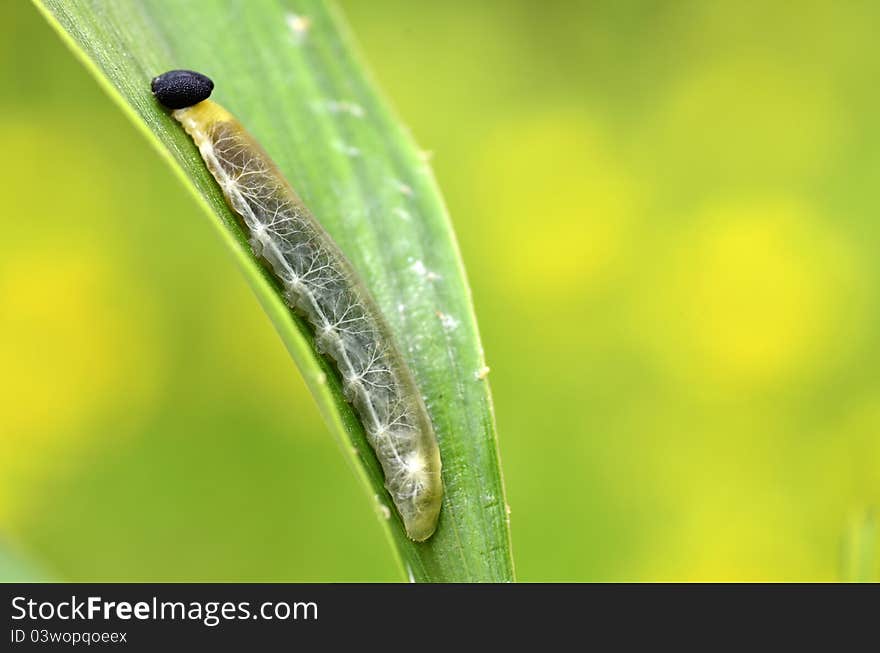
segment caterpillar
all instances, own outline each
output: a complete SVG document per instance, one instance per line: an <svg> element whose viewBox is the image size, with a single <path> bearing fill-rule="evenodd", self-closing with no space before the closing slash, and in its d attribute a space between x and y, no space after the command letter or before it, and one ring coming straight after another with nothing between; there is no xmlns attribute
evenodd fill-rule
<svg viewBox="0 0 880 653"><path fill-rule="evenodd" d="M152 79L151 89L157 101L168 109L195 143L228 204L246 230L253 253L264 261L280 284L286 305L305 318L313 329L316 349L331 360L341 377L344 397L354 408L384 473L385 485L412 541L428 540L436 528L443 493L440 454L430 417L411 371L406 364L375 301L342 251L305 205L261 146L225 108L208 99L215 85L208 77L192 71L172 70Z"/></svg>

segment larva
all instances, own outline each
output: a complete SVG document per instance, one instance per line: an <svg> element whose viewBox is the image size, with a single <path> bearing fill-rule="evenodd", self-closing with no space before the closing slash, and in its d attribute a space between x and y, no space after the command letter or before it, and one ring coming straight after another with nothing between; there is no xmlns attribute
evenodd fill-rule
<svg viewBox="0 0 880 653"><path fill-rule="evenodd" d="M341 375L345 397L354 406L384 473L386 487L411 539L424 542L435 530L442 500L441 460L430 418L413 376L393 340L390 330L378 307L344 254L306 207L266 153L234 117L220 105L207 99L213 90L212 80L196 72L177 70L165 73L152 80L152 92L192 138L229 204L248 232L250 245L256 255L264 260L281 284L287 305L305 317L314 329L317 350L331 358Z"/></svg>

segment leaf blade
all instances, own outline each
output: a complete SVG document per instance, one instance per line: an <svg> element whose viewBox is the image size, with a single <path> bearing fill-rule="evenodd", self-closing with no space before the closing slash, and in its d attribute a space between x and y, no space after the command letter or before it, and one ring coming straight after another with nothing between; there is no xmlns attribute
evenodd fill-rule
<svg viewBox="0 0 880 653"><path fill-rule="evenodd" d="M424 581L513 580L508 523L488 384L476 374L485 365L461 258L436 182L408 134L389 111L356 58L350 36L335 9L315 0L258 3L150 0L140 3L114 3L92 0L74 5L57 0L35 0L37 5L93 73L160 150L214 221L303 375L324 416L366 487L391 506L383 490L381 471L327 361L315 354L308 326L286 308L274 280L252 255L245 236L188 138L154 102L149 92L149 78L169 68L191 68L206 72L218 82L214 98L231 110L265 147L305 201L351 259L384 312L423 391L436 428L444 464L444 504L437 532L425 545L408 541L396 516L384 524L407 576Z"/></svg>

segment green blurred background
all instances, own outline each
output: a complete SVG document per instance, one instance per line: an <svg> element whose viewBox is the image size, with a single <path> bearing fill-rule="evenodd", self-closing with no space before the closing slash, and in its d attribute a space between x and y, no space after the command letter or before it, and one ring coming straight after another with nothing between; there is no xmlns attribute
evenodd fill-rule
<svg viewBox="0 0 880 653"><path fill-rule="evenodd" d="M875 3L630 2L347 2L342 3L380 84L433 162L461 244L489 362L519 580L833 580L843 577L847 533L868 507L880 504L880 214L880 106ZM339 453L285 350L208 220L160 158L65 48L28 2L0 2L0 141L3 145L0 288L0 538L52 578L75 580L359 581L399 579L369 499Z"/></svg>

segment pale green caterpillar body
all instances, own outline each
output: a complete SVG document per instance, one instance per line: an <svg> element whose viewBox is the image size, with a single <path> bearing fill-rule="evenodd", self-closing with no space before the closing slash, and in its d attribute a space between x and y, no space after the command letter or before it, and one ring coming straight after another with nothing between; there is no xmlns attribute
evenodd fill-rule
<svg viewBox="0 0 880 653"><path fill-rule="evenodd" d="M422 542L432 535L436 527L443 494L440 454L431 420L417 385L378 306L341 249L309 211L264 150L229 112L207 98L214 85L205 77L189 71L172 71L153 80L153 92L193 139L226 200L246 228L253 252L264 260L282 287L286 305L306 318L314 330L316 348L331 359L340 373L345 397L353 405L384 474L385 485L411 539Z"/></svg>

